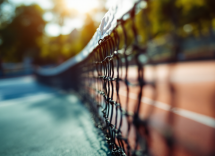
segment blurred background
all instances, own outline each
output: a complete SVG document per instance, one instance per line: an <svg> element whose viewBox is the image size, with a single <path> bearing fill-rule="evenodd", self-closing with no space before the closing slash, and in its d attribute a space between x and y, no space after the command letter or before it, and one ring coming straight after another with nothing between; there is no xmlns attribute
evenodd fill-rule
<svg viewBox="0 0 215 156"><path fill-rule="evenodd" d="M21 0L0 0L0 64L1 76L10 76L19 74L25 67L25 73L28 74L32 72L31 66L32 64L36 65L52 67L57 65L74 56L84 48L91 38L97 29L102 18L107 11L108 3L104 0L84 0L80 1L74 0Z"/></svg>
<svg viewBox="0 0 215 156"><path fill-rule="evenodd" d="M35 67L39 66L48 67L54 67L58 65L79 53L85 47L92 37L99 25L102 18L114 0L45 0L0 0L0 77L18 75L21 71L27 74L32 73L32 63ZM148 46L148 52L150 56L155 55L152 60L164 60L171 55L170 34L177 36L177 42L184 53L180 53L179 59L188 59L184 57L192 57L192 53L197 57L213 57L214 44L213 43L215 23L215 12L214 8L215 4L215 0L177 0L173 1L169 0L164 0L160 1L151 1L147 5L145 11L141 11L136 18L136 24L138 31L140 44ZM128 23L127 30L129 38L129 42L132 43L133 37L131 27ZM123 31L119 29L119 34Z"/></svg>
<svg viewBox="0 0 215 156"><path fill-rule="evenodd" d="M35 131L33 119L43 122L35 126L39 131L49 123L49 115L57 121L64 121L71 119L67 124L72 126L62 130L62 134L69 134L66 130L77 128L70 123L74 120L84 120L89 119L90 124L92 119L88 116L82 117L83 108L75 93L70 90L74 86L81 90L80 98L84 92L88 97L92 93L79 86L84 79L79 79L84 69L88 72L92 70L72 65L66 70L60 73L47 75L37 73L35 82L33 74L35 69L42 67L48 70L54 68L78 54L90 41L99 26L103 17L110 7L117 0L0 0L0 108L0 127L5 127L0 135L4 136L0 143L0 155L8 149L20 150L16 147L22 139L32 137L32 142L25 141L22 146L30 146L35 143L33 135ZM146 97L157 101L164 102L167 106L171 106L168 112L172 111L172 105L176 103L178 109L190 113L192 117L180 115L174 124L179 137L185 140L182 144L188 144L188 149L198 155L202 156L212 151L214 156L214 140L215 116L214 112L215 76L214 64L215 52L215 0L146 0L136 6L137 11L133 18L123 16L124 23L119 25L115 30L119 36L119 54L123 54L125 49L126 56L118 55L121 62L120 72L124 72L127 61L123 57L127 57L130 71L128 77L120 73L122 80L126 80L126 86L131 82L130 91L136 94L140 87L137 70L132 67L144 65L144 70L154 74L156 80L146 79L150 83L146 84L146 93L154 93L153 97ZM45 136L58 127L53 122L53 127L49 128L36 137L42 146ZM75 142L90 131L87 124L74 132L83 130L79 138L74 139L74 147L82 144ZM33 113L39 107L42 113L29 114L30 118L25 116L19 119L21 115L27 113L30 109ZM15 131L20 123L24 123L20 131L30 135L20 135L19 131ZM119 2L128 6L129 0L123 0ZM47 88L38 82L53 86L54 88ZM93 84L93 80L85 84L86 88ZM71 103L79 105L76 111ZM28 133L27 127L32 127L32 133ZM52 139L57 142L53 147L59 146L58 139ZM8 141L14 143L14 147L4 142ZM157 121L161 124L162 119L159 115ZM9 78L24 75L31 75L18 78ZM11 138L12 133L15 137L16 143ZM53 138L58 137L59 132L55 133ZM134 33L133 25L134 23L137 33ZM156 64L153 69L147 66ZM125 95L121 94L121 99L125 99ZM47 141L48 147L52 147L48 144L53 141ZM159 150L155 150L158 154L162 155ZM133 50L137 45L139 50ZM67 139L71 136L67 136L61 140ZM165 116L162 123L166 123ZM62 147L68 143L61 143ZM29 124L25 125L25 119ZM73 146L67 146L69 150ZM43 120L46 115L47 121ZM49 112L44 114L43 110ZM82 146L76 149L83 149ZM130 106L135 106L131 102ZM190 144L186 140L191 140ZM136 53L140 50L141 54ZM93 136L90 140L97 137ZM155 86L153 81L157 82ZM138 42L134 43L137 38ZM171 65L174 61L175 65Z"/></svg>

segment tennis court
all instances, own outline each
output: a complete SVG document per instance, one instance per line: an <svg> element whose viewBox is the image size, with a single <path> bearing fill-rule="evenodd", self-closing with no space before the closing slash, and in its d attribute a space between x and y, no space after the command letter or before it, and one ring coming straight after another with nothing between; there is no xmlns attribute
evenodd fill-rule
<svg viewBox="0 0 215 156"><path fill-rule="evenodd" d="M62 148L66 147L67 151L71 151L69 155L100 155L133 156L215 156L215 150L215 41L215 32L213 7L215 3L209 0L205 1L189 1L189 6L185 1L157 0L116 0L102 19L98 28L89 42L78 54L55 67L47 68L39 67L35 68L35 79L39 85L46 86L52 91L47 91L51 96L49 100L20 107L18 109L26 109L26 107L44 109L49 112L43 116L47 116L51 112L57 121L64 117L63 124L51 125L43 135L53 130L54 134L50 133L54 144L51 148L57 146L62 140ZM1 109L7 109L18 106L12 104ZM39 123L45 125L49 121ZM68 134L65 129L73 132ZM54 90L62 91L56 94ZM4 118L9 116L5 112ZM59 133L68 135L62 135L58 137ZM33 126L34 120L29 127ZM37 114L33 118L41 115ZM74 140L70 135L74 135ZM44 136L40 135L37 139Z"/></svg>

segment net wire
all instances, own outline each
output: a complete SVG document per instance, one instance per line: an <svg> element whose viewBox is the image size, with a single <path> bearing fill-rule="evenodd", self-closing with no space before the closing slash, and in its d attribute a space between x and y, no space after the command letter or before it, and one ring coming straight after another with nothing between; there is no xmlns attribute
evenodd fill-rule
<svg viewBox="0 0 215 156"><path fill-rule="evenodd" d="M161 52L157 52L154 54L148 53L149 47L145 44L140 44L138 32L135 22L137 13L140 13L139 4L143 1L139 1L134 5L132 9L128 12L118 21L116 26L112 33L104 38L98 41L98 45L83 62L79 65L80 79L82 91L82 96L85 97L90 104L90 109L92 109L97 128L100 128L103 132L106 140L113 155L149 156L153 154L150 149L151 140L150 123L151 114L152 115L155 107L151 107L147 111L144 118L140 117L140 112L142 103L141 99L144 95L143 90L146 85L153 87L153 97L151 105L155 105L157 93L156 75L152 81L147 81L144 76L144 66L149 64L155 67L157 63L174 63L180 61L186 61L191 59L181 60L179 56L181 56L181 48L179 44L179 39L173 32L173 38L171 50L171 54L168 59L160 60L153 59L153 56L161 54ZM196 146L190 146L176 139L173 129L175 120L175 116L173 112L169 110L167 117L167 124L165 128L157 130L165 141L165 145L167 148L167 155L170 156L174 155L174 146L177 144L181 144L196 154L194 155L203 155L200 150L193 148ZM171 73L169 73L168 82L168 88L170 95L170 108L176 108L175 95L175 89L170 80ZM129 99L130 91L131 86L138 88L137 97L134 110L129 110L129 103L131 99ZM136 82L130 81L128 77L128 71L130 66L136 66L137 80ZM132 31L132 40L130 40L126 25L130 21L130 28ZM125 92L124 100L119 94L121 87ZM149 26L150 24L146 17L142 14L143 21ZM147 35L147 40L151 40L152 36L146 29ZM130 138L130 133L134 134L133 139ZM129 17L125 19L124 16ZM144 10L143 13L147 13Z"/></svg>

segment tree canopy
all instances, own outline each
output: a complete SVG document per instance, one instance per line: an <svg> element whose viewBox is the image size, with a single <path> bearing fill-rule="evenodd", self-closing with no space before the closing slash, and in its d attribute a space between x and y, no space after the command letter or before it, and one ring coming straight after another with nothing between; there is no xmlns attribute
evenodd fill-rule
<svg viewBox="0 0 215 156"><path fill-rule="evenodd" d="M36 43L37 38L41 37L43 35L43 31L45 24L45 22L42 17L43 11L38 5L33 5L29 6L20 6L16 8L15 12L15 16L10 23L0 29L0 38L1 36L2 43L0 47L1 53L1 57L5 60L17 61L21 61L25 55L36 55L39 49L38 45Z"/></svg>
<svg viewBox="0 0 215 156"><path fill-rule="evenodd" d="M45 32L45 28L47 21L44 21L43 16L45 12L52 12L54 16L53 22L57 23L61 28L64 24L64 19L76 17L77 13L75 10L64 10L65 5L62 0L53 0L54 7L50 10L44 10L37 5L22 6L14 7L15 9L13 16L7 17L0 8L0 56L3 61L21 61L26 56L33 57L37 63L60 63L72 57L81 51L85 47L92 37L98 27L98 23L94 21L92 14L87 14L82 28L74 29L70 34L66 35L61 34L56 37L50 37ZM149 40L161 38L166 35L171 34L175 34L181 38L185 38L190 35L195 36L202 36L209 35L214 36L215 20L215 0L147 0L146 8L137 13L135 17L135 24L139 34L138 39L142 45L146 45ZM132 21L128 19L125 25L129 43L133 42L132 35L133 35L131 27ZM0 7L11 2L6 0L0 0ZM119 34L122 34L122 28L118 29Z"/></svg>

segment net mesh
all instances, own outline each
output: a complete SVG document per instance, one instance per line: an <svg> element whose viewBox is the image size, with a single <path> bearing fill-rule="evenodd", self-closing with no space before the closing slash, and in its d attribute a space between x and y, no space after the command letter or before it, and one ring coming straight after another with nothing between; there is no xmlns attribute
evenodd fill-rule
<svg viewBox="0 0 215 156"><path fill-rule="evenodd" d="M215 155L214 147L215 143L215 135L214 92L215 94L213 72L215 53L214 35L211 30L211 27L206 24L200 29L198 25L186 24L186 19L193 17L185 17L178 8L174 5L176 1L168 0L151 1L138 1L117 23L111 34L98 41L98 46L82 61L72 65L66 70L57 74L50 75L37 74L38 80L44 83L63 88L67 90L71 88L77 89L83 99L88 102L97 127L104 132L105 138L113 155L130 155L137 156L142 155L147 156L151 155L160 156L186 155L207 156ZM200 74L196 76L197 70L200 70ZM200 82L193 84L192 80ZM203 79L208 81L205 83L202 82ZM209 31L208 35L202 34ZM181 74L177 74L176 69ZM203 70L209 71L208 73Z"/></svg>
<svg viewBox="0 0 215 156"><path fill-rule="evenodd" d="M124 15L121 19L117 21L117 25L111 34L98 41L98 45L91 53L86 60L79 64L79 72L80 74L79 81L84 89L82 92L84 97L89 101L91 110L93 109L94 118L96 122L96 126L104 132L105 136L113 155L152 155L154 147L162 149L158 155L166 155L170 156L175 155L179 145L194 155L213 155L213 151L204 153L201 149L196 149L195 144L190 144L177 138L173 129L176 118L176 100L175 87L171 80L171 70L176 62L207 59L214 59L214 51L206 51L203 56L201 52L191 53L187 48L197 46L194 41L186 40L186 42L172 30L168 38L164 44L154 47L152 40L153 36L150 29L150 22L147 18L148 9L140 9L141 1L136 3L132 9ZM156 100L158 96L158 91L159 87L157 84L156 75L152 75L149 79L145 74L148 67L152 72L156 70L156 66L161 63L171 63L166 79L166 90L168 93L168 105L163 107L168 111L165 115L165 126L156 126L152 121L153 115L156 110L155 106L162 106ZM144 98L145 94L144 88L151 90L150 99ZM211 37L207 37L205 44L209 44L213 41ZM174 29L174 18L169 17ZM157 136L157 143L153 143L153 138ZM147 107L144 103L148 103ZM159 143L159 136L161 141Z"/></svg>

